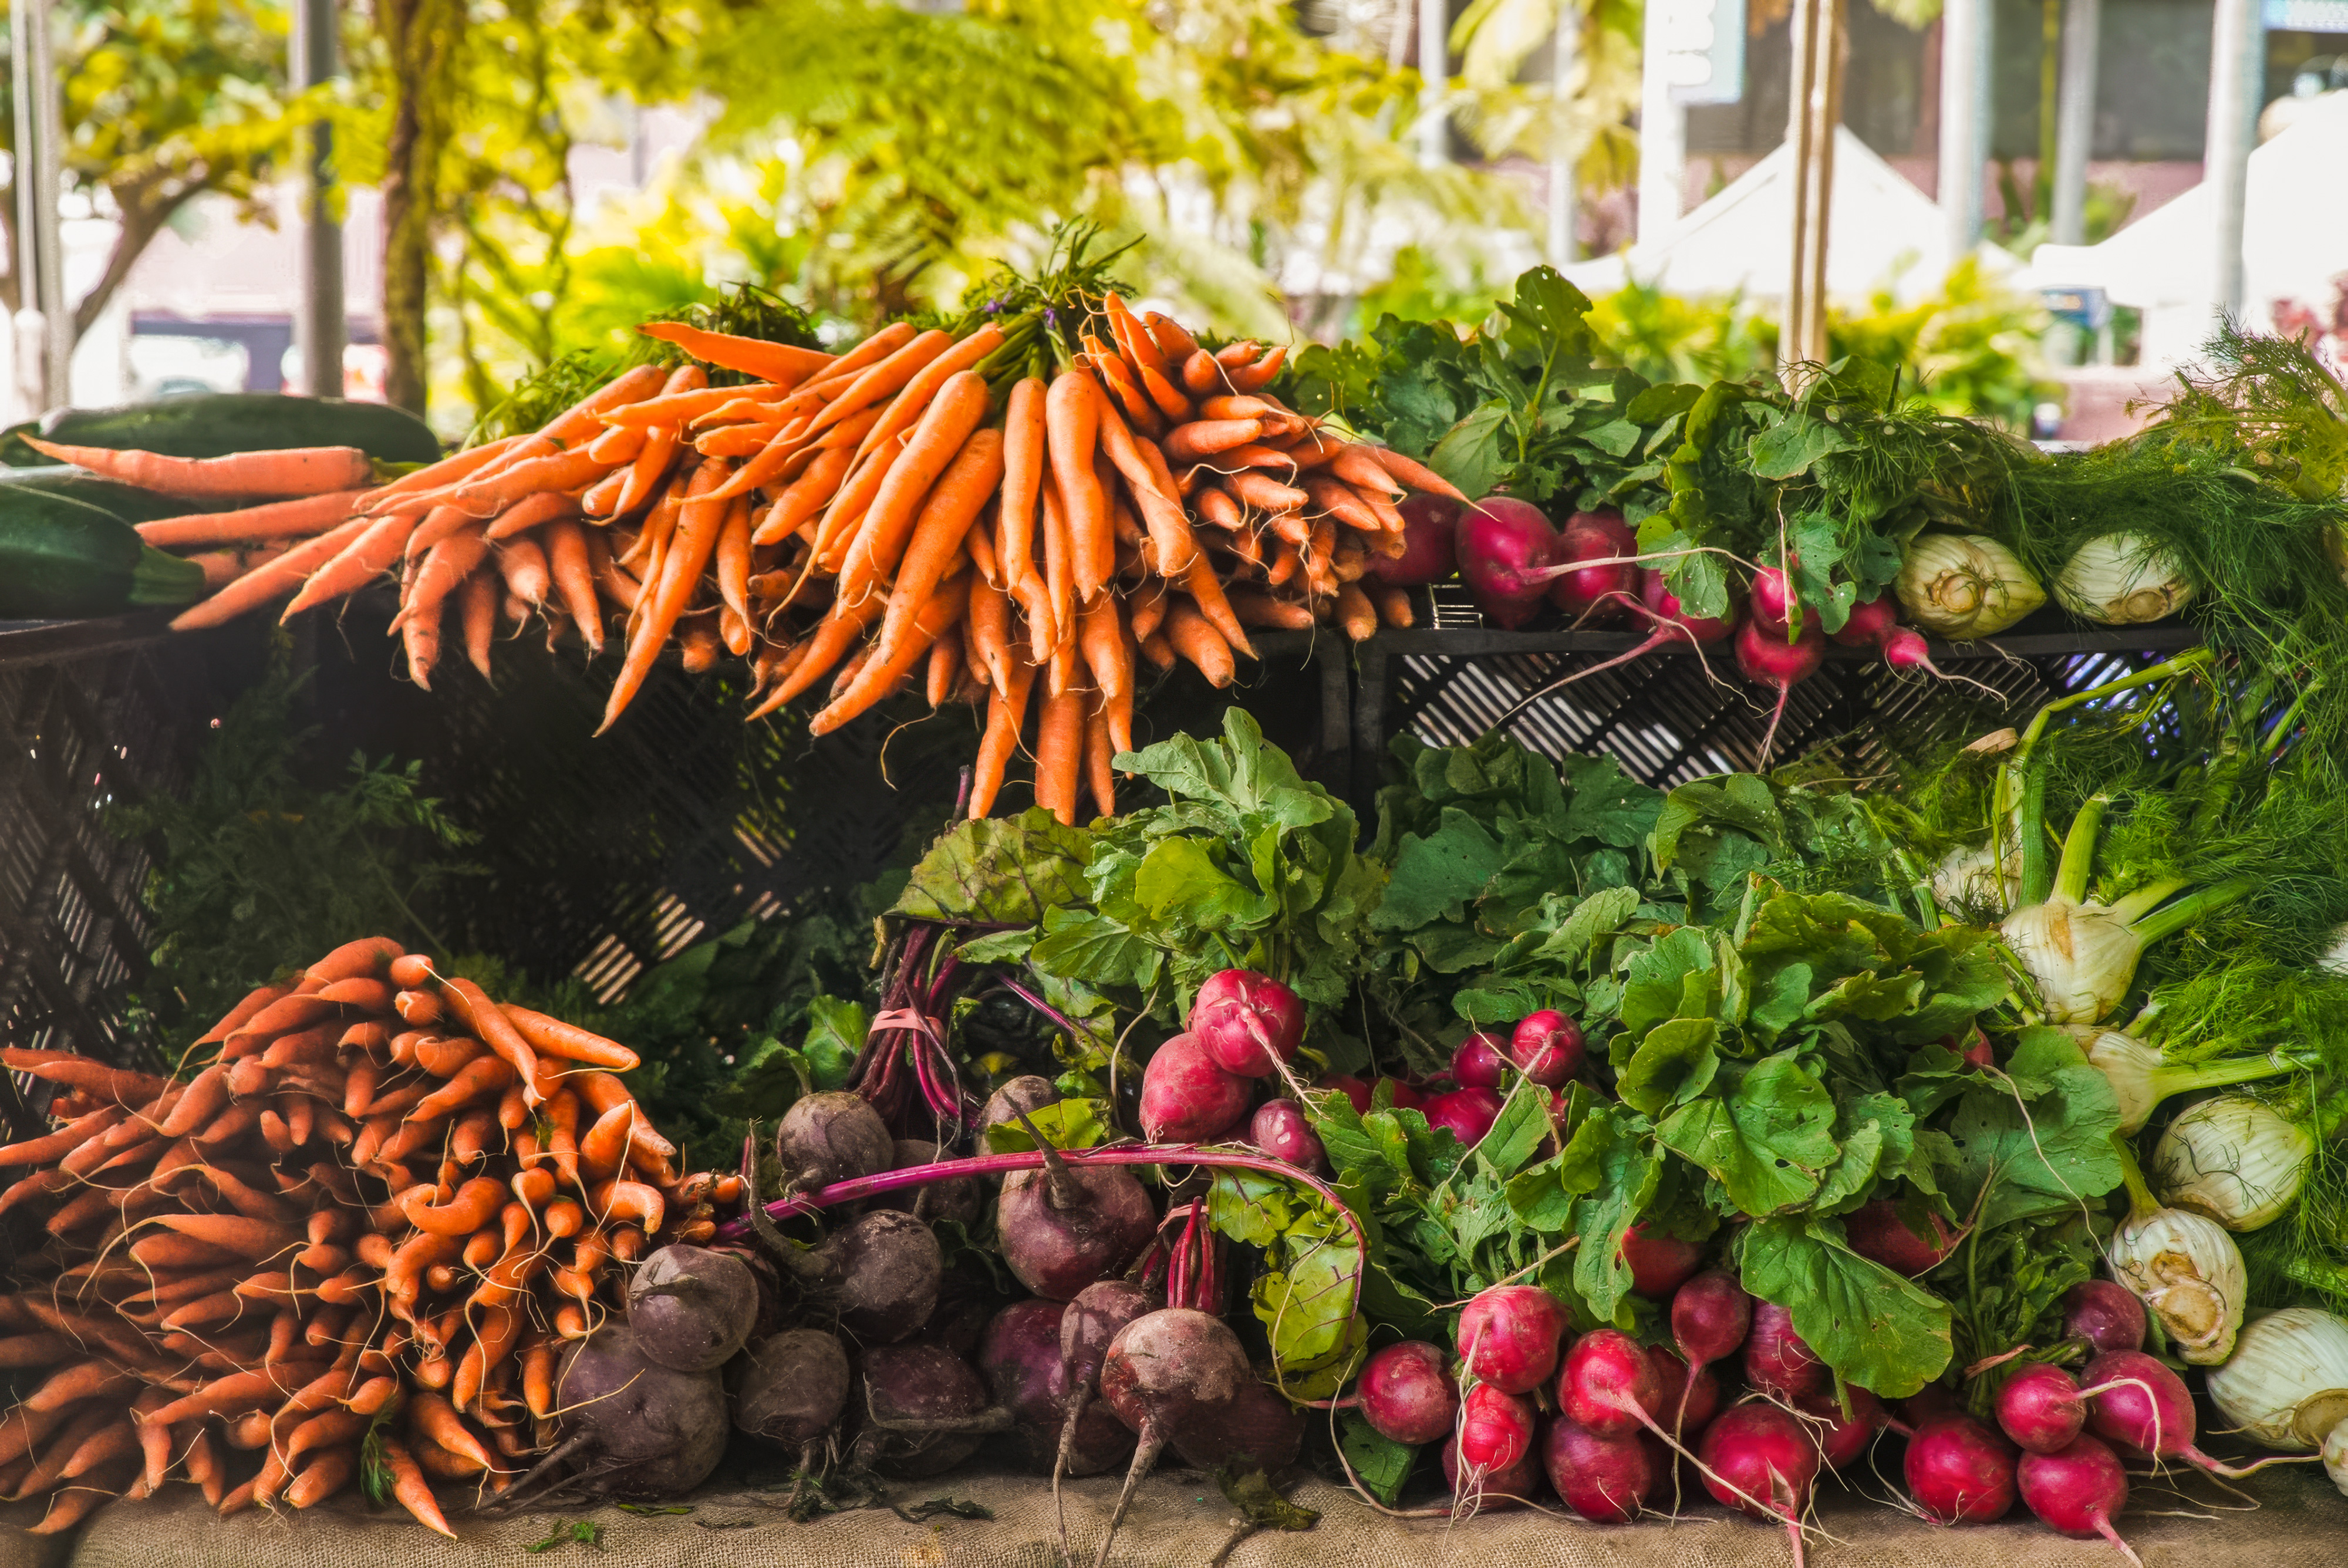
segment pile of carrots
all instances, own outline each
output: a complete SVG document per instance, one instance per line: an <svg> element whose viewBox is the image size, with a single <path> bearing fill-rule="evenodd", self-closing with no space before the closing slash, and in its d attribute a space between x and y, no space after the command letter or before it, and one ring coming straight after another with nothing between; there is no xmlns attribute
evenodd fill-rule
<svg viewBox="0 0 2348 1568"><path fill-rule="evenodd" d="M892 324L840 356L672 324L645 326L697 363L626 370L535 432L486 443L371 490L318 454L312 496L141 526L150 544L264 553L213 557L236 576L173 624L208 627L292 593L287 617L398 573L398 630L413 679L427 686L450 626L485 676L497 635L541 618L600 653L613 618L625 645L603 727L623 711L670 642L694 671L728 654L749 662L756 717L830 681L810 731L836 729L918 677L932 705L982 705L986 715L970 811L986 815L1023 741L1034 753L1035 799L1072 822L1086 788L1103 814L1114 811L1113 755L1130 748L1138 667L1190 663L1216 686L1230 685L1254 628L1337 626L1354 640L1413 618L1408 594L1369 575L1375 558L1402 553L1405 524L1395 502L1411 490L1459 493L1423 465L1385 448L1340 438L1268 394L1285 351L1242 342L1210 353L1174 320L1132 312L1113 290L1075 312L1034 310L957 334ZM150 455L56 450L112 477L156 476ZM706 365L757 379L712 387ZM295 454L264 456L284 488Z"/></svg>
<svg viewBox="0 0 2348 1568"><path fill-rule="evenodd" d="M14 1294L0 1295L0 1363L27 1392L0 1420L0 1497L50 1497L39 1532L67 1530L110 1496L144 1496L182 1476L224 1513L256 1505L309 1508L367 1471L426 1525L448 1532L429 1486L440 1479L500 1491L546 1446L558 1353L624 1303L623 1265L660 1243L712 1234L719 1179L684 1175L619 1078L637 1059L623 1047L529 1009L502 1006L386 937L342 945L292 983L255 990L199 1043L216 1058L180 1081L151 1077L66 1053L5 1049L0 1066L57 1084L56 1131L0 1149L0 1166L36 1168L0 1193L0 1208L45 1211L48 1243L16 1260Z"/></svg>

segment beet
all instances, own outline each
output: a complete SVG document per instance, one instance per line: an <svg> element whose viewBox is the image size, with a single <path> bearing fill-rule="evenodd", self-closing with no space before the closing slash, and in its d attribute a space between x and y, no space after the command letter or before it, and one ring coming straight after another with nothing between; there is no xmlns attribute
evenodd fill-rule
<svg viewBox="0 0 2348 1568"><path fill-rule="evenodd" d="M968 1459L984 1440L984 1433L953 1429L953 1423L982 1420L989 1406L984 1386L967 1362L939 1346L927 1345L889 1345L871 1349L862 1357L860 1387L854 1415L860 1427L854 1442L859 1460L885 1473L912 1480L940 1474Z"/></svg>
<svg viewBox="0 0 2348 1568"><path fill-rule="evenodd" d="M1489 1032L1478 1030L1467 1036L1455 1051L1452 1066L1452 1079L1458 1088L1496 1090L1500 1087L1508 1062L1507 1043Z"/></svg>
<svg viewBox="0 0 2348 1568"><path fill-rule="evenodd" d="M1084 1289L1068 1305L1060 1321L1059 1340L1061 1406L1054 1483L1064 1474L1089 1475L1110 1468L1131 1453L1133 1436L1097 1398L1098 1376L1108 1346L1127 1325L1156 1309L1159 1299L1140 1286L1120 1280L1105 1280Z"/></svg>
<svg viewBox="0 0 2348 1568"><path fill-rule="evenodd" d="M1593 1522L1620 1523L1633 1520L1670 1472L1672 1455L1659 1441L1643 1430L1610 1436L1594 1433L1561 1414L1546 1421L1541 1439L1542 1466L1558 1495L1572 1511Z"/></svg>
<svg viewBox="0 0 2348 1568"><path fill-rule="evenodd" d="M1033 1074L1017 1076L1006 1081L988 1098L981 1113L976 1132L983 1152L986 1130L998 1124L1015 1123L1020 1112L1032 1112L1062 1099L1057 1088L1048 1079Z"/></svg>
<svg viewBox="0 0 2348 1568"><path fill-rule="evenodd" d="M2004 1437L1971 1417L1960 1414L1938 1418L1915 1431L1907 1447L1902 1470L1912 1499L1926 1516L1941 1523L1987 1522L2005 1516L2016 1499L2015 1477L2018 1450Z"/></svg>
<svg viewBox="0 0 2348 1568"><path fill-rule="evenodd" d="M1457 571L1455 531L1464 504L1448 497L1422 493L1409 496L1396 507L1404 521L1404 552L1396 558L1373 555L1365 574L1377 581L1397 587L1425 586L1451 577Z"/></svg>
<svg viewBox="0 0 2348 1568"><path fill-rule="evenodd" d="M1673 1296L1702 1266L1704 1252L1703 1245L1650 1230L1642 1222L1634 1222L1625 1232L1619 1252L1631 1271L1632 1293L1656 1301Z"/></svg>
<svg viewBox="0 0 2348 1568"><path fill-rule="evenodd" d="M1207 1054L1193 1035L1175 1034L1159 1046L1145 1068L1138 1111L1144 1134L1153 1143L1195 1143L1220 1138L1245 1117L1250 1094L1249 1080L1222 1068Z"/></svg>
<svg viewBox="0 0 2348 1568"><path fill-rule="evenodd" d="M1744 1368L1746 1380L1756 1387L1794 1399L1819 1394L1831 1381L1828 1369L1793 1329L1788 1310L1776 1304L1756 1299L1753 1307L1750 1330L1744 1347Z"/></svg>
<svg viewBox="0 0 2348 1568"><path fill-rule="evenodd" d="M848 1357L836 1336L817 1330L795 1329L766 1339L745 1357L733 1400L735 1426L742 1432L797 1449L821 1438L839 1418L846 1406L852 1378Z"/></svg>
<svg viewBox="0 0 2348 1568"><path fill-rule="evenodd" d="M1497 1092L1483 1088L1461 1088L1428 1099L1421 1110L1430 1126L1450 1130L1463 1148L1472 1148L1483 1139L1497 1119L1504 1103Z"/></svg>
<svg viewBox="0 0 2348 1568"><path fill-rule="evenodd" d="M1005 1262L1022 1284L1039 1296L1069 1301L1088 1285L1127 1266L1155 1234L1157 1217L1148 1192L1129 1171L1116 1166L1071 1167L1055 1156L1044 1170L1016 1171L1005 1179L996 1209L996 1232Z"/></svg>
<svg viewBox="0 0 2348 1568"><path fill-rule="evenodd" d="M1934 1233L1931 1238L1918 1233L1900 1218L1898 1206L1890 1200L1876 1199L1844 1216L1848 1243L1853 1252L1900 1274L1916 1278L1938 1265L1956 1245L1957 1234L1936 1214L1928 1216Z"/></svg>
<svg viewBox="0 0 2348 1568"><path fill-rule="evenodd" d="M622 1501L664 1500L692 1491L709 1476L723 1457L730 1428L723 1383L715 1372L684 1373L644 1358L631 1328L612 1321L565 1348L555 1377L555 1445L508 1496L562 1494Z"/></svg>
<svg viewBox="0 0 2348 1568"><path fill-rule="evenodd" d="M1189 1032L1209 1058L1226 1071L1248 1078L1273 1074L1276 1064L1291 1061L1302 1043L1306 1019L1304 1005L1292 989L1270 976L1236 967L1214 974L1199 987L1189 1020Z"/></svg>
<svg viewBox="0 0 2348 1568"><path fill-rule="evenodd" d="M1556 1368L1568 1320L1562 1304L1539 1286L1509 1284L1489 1287L1470 1300L1461 1312L1454 1342L1470 1375L1505 1393L1521 1394L1539 1387Z"/></svg>
<svg viewBox="0 0 2348 1568"><path fill-rule="evenodd" d="M821 1092L800 1097L785 1114L776 1135L777 1150L789 1190L809 1191L891 1170L895 1156L895 1141L877 1111L859 1095L849 1092Z"/></svg>
<svg viewBox="0 0 2348 1568"><path fill-rule="evenodd" d="M1209 1449L1249 1440L1230 1411L1256 1383L1242 1344L1226 1323L1205 1313L1184 1307L1167 1307L1137 1317L1118 1332L1105 1354L1098 1386L1107 1406L1139 1439L1096 1563L1103 1563L1135 1490L1169 1441L1191 1440Z"/></svg>
<svg viewBox="0 0 2348 1568"><path fill-rule="evenodd" d="M996 1406L1005 1410L1012 1420L1006 1433L1025 1466L1040 1472L1052 1471L1061 1446L1066 1407L1067 1377L1061 1346L1064 1318L1071 1309L1067 1304L1033 1299L1004 1306L990 1323L977 1352L977 1365ZM1094 1403L1078 1423L1067 1472L1084 1476L1110 1469L1130 1454L1133 1437L1105 1408Z"/></svg>
<svg viewBox="0 0 2348 1568"><path fill-rule="evenodd" d="M760 1308L758 1283L750 1270L737 1256L684 1244L671 1244L648 1255L630 1280L627 1290L628 1322L641 1355L672 1370L690 1373L715 1370L742 1348L757 1320Z"/></svg>
<svg viewBox="0 0 2348 1568"><path fill-rule="evenodd" d="M1445 1483L1454 1495L1457 1511L1465 1515L1486 1510L1500 1510L1523 1506L1536 1495L1540 1476L1540 1457L1530 1447L1511 1467L1463 1476L1458 1458L1458 1439L1447 1439L1440 1456Z"/></svg>
<svg viewBox="0 0 2348 1568"><path fill-rule="evenodd" d="M2147 1310L2141 1299L2114 1280L2091 1279L2073 1287L2065 1297L2065 1336L2085 1337L2096 1352L2141 1350L2148 1330Z"/></svg>
<svg viewBox="0 0 2348 1568"><path fill-rule="evenodd" d="M1301 1106L1292 1100L1282 1099L1269 1101L1257 1109L1250 1126L1250 1140L1263 1152L1313 1174L1326 1175L1329 1171L1325 1150Z"/></svg>
<svg viewBox="0 0 2348 1568"><path fill-rule="evenodd" d="M1559 1088L1580 1072L1584 1054L1584 1038L1580 1025L1561 1013L1546 1009L1529 1015L1517 1024L1509 1042L1508 1057L1528 1078L1545 1088Z"/></svg>
<svg viewBox="0 0 2348 1568"><path fill-rule="evenodd" d="M977 1225L986 1206L987 1191L982 1178L964 1177L941 1181L932 1181L880 1194L870 1201L872 1206L906 1212L925 1222L951 1221L968 1229ZM892 1170L906 1170L932 1164L954 1157L933 1142L919 1140L898 1140L893 1146Z"/></svg>
<svg viewBox="0 0 2348 1568"><path fill-rule="evenodd" d="M909 1337L923 1327L937 1305L943 1275L942 1253L930 1227L901 1211L881 1210L866 1214L836 1234L823 1250L838 1270L832 1294L842 1328L866 1346L891 1344Z"/></svg>
<svg viewBox="0 0 2348 1568"><path fill-rule="evenodd" d="M940 1346L966 1359L974 1356L986 1327L1008 1299L996 1285L993 1273L967 1257L943 1271L935 1306L911 1339Z"/></svg>
<svg viewBox="0 0 2348 1568"><path fill-rule="evenodd" d="M1382 1347L1368 1358L1358 1378L1357 1396L1361 1414L1374 1429L1393 1441L1415 1445L1431 1441L1452 1430L1460 1402L1457 1385L1439 1346L1412 1340Z"/></svg>

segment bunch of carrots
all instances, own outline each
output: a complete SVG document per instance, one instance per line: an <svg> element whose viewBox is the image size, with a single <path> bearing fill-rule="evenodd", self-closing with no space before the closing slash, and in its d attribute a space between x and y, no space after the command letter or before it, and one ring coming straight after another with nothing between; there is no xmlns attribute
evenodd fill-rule
<svg viewBox="0 0 2348 1568"><path fill-rule="evenodd" d="M1375 559L1402 553L1405 524L1395 502L1411 490L1459 492L1399 452L1340 438L1269 395L1285 351L1241 342L1211 353L1168 316L1135 314L1112 289L1066 310L1038 306L957 333L892 324L840 356L668 322L644 327L696 363L628 369L533 432L489 442L366 490L324 455L306 454L319 494L141 526L149 543L241 552L218 567L241 573L173 624L207 627L290 593L288 617L397 573L402 603L396 622L413 679L427 686L450 624L484 676L499 630L543 619L599 653L615 619L625 650L602 723L610 727L672 641L694 671L728 654L749 662L757 717L830 682L810 731L836 729L919 677L932 707L964 701L986 712L970 810L986 815L1023 741L1033 750L1036 800L1073 821L1085 788L1103 814L1114 811L1112 757L1130 748L1138 668L1189 662L1218 686L1231 684L1254 629L1336 625L1354 640L1413 618L1408 596L1369 575ZM138 483L171 460L58 449L56 454ZM713 387L707 366L755 379ZM291 487L294 454L266 455Z"/></svg>
<svg viewBox="0 0 2348 1568"><path fill-rule="evenodd" d="M366 1471L427 1526L448 1532L429 1485L441 1479L501 1491L546 1444L558 1353L624 1302L624 1265L659 1243L711 1234L718 1188L740 1179L683 1175L617 1076L637 1061L626 1047L528 1009L503 1006L385 937L340 946L292 983L255 990L200 1042L217 1057L182 1081L150 1077L57 1051L0 1050L0 1066L57 1084L55 1131L0 1149L0 1166L36 1168L0 1193L0 1209L45 1209L48 1243L16 1261L13 1294L0 1295L0 1362L28 1392L0 1420L0 1497L50 1496L40 1532L67 1530L111 1495L143 1496L181 1475L221 1510L316 1504Z"/></svg>

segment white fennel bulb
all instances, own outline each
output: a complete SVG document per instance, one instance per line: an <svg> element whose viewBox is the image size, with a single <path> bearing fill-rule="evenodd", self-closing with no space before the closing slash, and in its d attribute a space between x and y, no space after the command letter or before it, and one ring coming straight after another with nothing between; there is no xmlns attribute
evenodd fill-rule
<svg viewBox="0 0 2348 1568"><path fill-rule="evenodd" d="M2230 1235L2212 1220L2179 1210L2157 1209L2133 1215L2116 1231L2106 1253L2115 1278L2138 1297L2158 1319L2175 1352L2188 1364L2215 1367L2232 1352L2244 1315L2247 1279L2243 1260Z"/></svg>
<svg viewBox="0 0 2348 1568"><path fill-rule="evenodd" d="M2211 1399L2231 1425L2267 1449L2312 1450L2348 1418L2348 1322L2319 1309L2294 1306L2262 1315L2243 1328L2231 1357L2205 1375Z"/></svg>
<svg viewBox="0 0 2348 1568"><path fill-rule="evenodd" d="M1935 900L1943 907L1987 908L2002 912L2009 908L2021 877L2022 857L2018 847L2009 846L2001 864L1990 847L1985 844L1972 848L1952 850L1932 872L1930 884Z"/></svg>
<svg viewBox="0 0 2348 1568"><path fill-rule="evenodd" d="M2045 590L2011 552L1986 536L1926 533L1917 536L1910 543L1894 588L1911 622L1952 640L1976 639L1994 634L2019 621L2044 602Z"/></svg>
<svg viewBox="0 0 2348 1568"><path fill-rule="evenodd" d="M2072 902L2059 897L2010 913L2000 926L2008 948L2027 970L2036 986L2048 1021L2056 1024L2092 1024L2110 1013L2127 994L2146 943L2124 910L2090 902Z"/></svg>
<svg viewBox="0 0 2348 1568"><path fill-rule="evenodd" d="M2164 1204L2201 1213L2237 1233L2256 1230L2281 1216L2297 1196L2315 1148L2307 1133L2262 1103L2238 1094L2201 1101L2182 1112L2162 1131L2146 1171Z"/></svg>
<svg viewBox="0 0 2348 1568"><path fill-rule="evenodd" d="M2338 975L2348 974L2348 925L2343 925L2333 931L2327 950L2315 960L2314 967L2322 972Z"/></svg>
<svg viewBox="0 0 2348 1568"><path fill-rule="evenodd" d="M2343 1420L2333 1429L2322 1443L2321 1452L2323 1468L2336 1488L2344 1495L2348 1495L2348 1420Z"/></svg>
<svg viewBox="0 0 2348 1568"><path fill-rule="evenodd" d="M2074 614L2105 624L2135 624L2158 621L2179 611L2192 597L2192 585L2171 552L2144 534L2120 532L2090 539L2076 551L2055 579L2054 593L2059 602Z"/></svg>

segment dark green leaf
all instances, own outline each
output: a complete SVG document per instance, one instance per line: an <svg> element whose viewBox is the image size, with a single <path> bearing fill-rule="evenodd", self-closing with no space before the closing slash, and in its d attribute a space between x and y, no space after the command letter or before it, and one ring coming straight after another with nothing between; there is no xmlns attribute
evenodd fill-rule
<svg viewBox="0 0 2348 1568"><path fill-rule="evenodd" d="M1357 1411L1347 1410L1339 1420L1339 1446L1363 1488L1389 1507L1395 1503L1409 1478L1418 1450L1415 1446L1399 1443L1378 1433Z"/></svg>
<svg viewBox="0 0 2348 1568"><path fill-rule="evenodd" d="M1083 870L1092 838L1087 829L1063 827L1048 810L1033 807L1016 817L959 822L948 830L921 861L891 913L911 919L948 923L1025 926L1040 923L1045 911L1084 900Z"/></svg>
<svg viewBox="0 0 2348 1568"><path fill-rule="evenodd" d="M1752 1216L1770 1215L1805 1202L1817 1191L1822 1175L1838 1157L1831 1131L1836 1109L1828 1093L1789 1051L1754 1063L1725 1098L1702 1099L1675 1110L1657 1130L1658 1140L1718 1178L1738 1210Z"/></svg>
<svg viewBox="0 0 2348 1568"><path fill-rule="evenodd" d="M1914 1283L1848 1250L1837 1222L1785 1216L1761 1220L1749 1228L1742 1243L1742 1280L1749 1293L1788 1308L1799 1336L1844 1378L1887 1399L1910 1396L1944 1371L1952 1354L1950 1305Z"/></svg>

